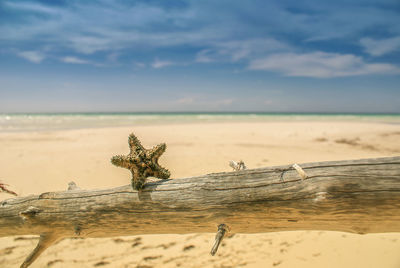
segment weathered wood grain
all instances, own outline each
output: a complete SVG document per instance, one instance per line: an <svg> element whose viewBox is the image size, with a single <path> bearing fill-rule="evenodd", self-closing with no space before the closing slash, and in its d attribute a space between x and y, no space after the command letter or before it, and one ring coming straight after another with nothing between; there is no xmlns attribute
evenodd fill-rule
<svg viewBox="0 0 400 268"><path fill-rule="evenodd" d="M256 233L293 230L330 230L360 233L400 232L400 157L300 164L308 177L303 180L291 165L212 174L196 177L167 180L150 183L141 191L132 190L130 185L104 190L71 190L63 192L50 192L32 196L9 199L0 203L0 237L16 235L46 235L56 240L66 237L106 237L141 234L155 234L170 233L174 234L216 232L218 224L227 224L233 233Z"/></svg>

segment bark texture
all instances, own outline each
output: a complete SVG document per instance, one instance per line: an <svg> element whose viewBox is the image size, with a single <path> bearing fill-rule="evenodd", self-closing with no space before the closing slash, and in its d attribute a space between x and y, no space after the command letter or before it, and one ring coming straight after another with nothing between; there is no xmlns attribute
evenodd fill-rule
<svg viewBox="0 0 400 268"><path fill-rule="evenodd" d="M82 190L78 188L62 192L49 192L31 196L9 199L0 203L0 237L16 235L41 235L43 243L47 247L54 241L67 237L106 237L143 234L158 234L169 233L177 234L215 232L220 224L226 224L235 233L257 233L294 230L329 230L360 233L400 232L400 157L300 164L306 176L291 165L209 174L202 176L161 181L149 183L141 191L133 190L130 185L104 190ZM43 252L39 242L36 252ZM27 258L33 261L38 256L34 255Z"/></svg>

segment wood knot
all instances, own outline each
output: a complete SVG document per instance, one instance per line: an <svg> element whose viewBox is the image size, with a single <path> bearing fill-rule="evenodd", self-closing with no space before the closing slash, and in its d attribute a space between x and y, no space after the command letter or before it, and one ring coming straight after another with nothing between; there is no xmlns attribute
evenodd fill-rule
<svg viewBox="0 0 400 268"><path fill-rule="evenodd" d="M39 199L47 199L54 198L56 194L53 192L47 192L43 193L39 195Z"/></svg>
<svg viewBox="0 0 400 268"><path fill-rule="evenodd" d="M318 192L317 194L316 192L316 196L313 200L315 201L313 202L319 202L325 200L327 195L327 192Z"/></svg>
<svg viewBox="0 0 400 268"><path fill-rule="evenodd" d="M74 228L74 232L76 236L80 236L82 229L83 228L79 225L76 225Z"/></svg>
<svg viewBox="0 0 400 268"><path fill-rule="evenodd" d="M40 211L41 213L41 210L33 206L29 206L26 210L19 213L20 216L25 220L29 219L33 219Z"/></svg>

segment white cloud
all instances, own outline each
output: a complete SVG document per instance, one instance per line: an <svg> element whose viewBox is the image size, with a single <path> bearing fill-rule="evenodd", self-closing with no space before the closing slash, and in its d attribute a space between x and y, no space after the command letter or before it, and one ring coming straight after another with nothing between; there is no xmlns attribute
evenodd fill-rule
<svg viewBox="0 0 400 268"><path fill-rule="evenodd" d="M207 107L213 110L217 110L221 108L228 108L232 106L235 102L237 100L233 98L216 98L212 96L207 96L201 95L203 96L188 96L176 99L173 103L176 104L180 105L182 107L186 107L190 109L199 110L201 110Z"/></svg>
<svg viewBox="0 0 400 268"><path fill-rule="evenodd" d="M76 64L90 64L90 62L86 60L81 59L76 57L70 56L66 56L68 57L61 58L61 61L65 63Z"/></svg>
<svg viewBox="0 0 400 268"><path fill-rule="evenodd" d="M134 63L134 67L138 68L142 68L146 67L146 64L142 62L134 62L133 65Z"/></svg>
<svg viewBox="0 0 400 268"><path fill-rule="evenodd" d="M400 50L400 36L396 37L378 40L373 39L369 38L363 38L359 41L364 48L367 53L373 56L380 56L393 52L397 50Z"/></svg>
<svg viewBox="0 0 400 268"><path fill-rule="evenodd" d="M181 98L176 101L177 103L182 104L190 104L194 102L195 98L191 97L183 97L185 98Z"/></svg>
<svg viewBox="0 0 400 268"><path fill-rule="evenodd" d="M207 63L217 61L231 61L235 62L241 60L246 60L250 59L255 58L266 53L281 51L287 51L290 47L290 46L282 42L276 40L272 38L257 38L253 39L250 39L234 41L228 41L218 42L210 45L211 48L205 49L199 52L196 56L196 62L203 63Z"/></svg>
<svg viewBox="0 0 400 268"><path fill-rule="evenodd" d="M18 10L32 11L35 12L49 14L54 14L58 13L56 9L45 6L44 5L30 2L17 2L5 1L4 4L7 7Z"/></svg>
<svg viewBox="0 0 400 268"><path fill-rule="evenodd" d="M235 100L231 98L227 98L229 99L224 99L218 100L214 103L217 104L219 107L219 105L223 106L227 106L232 104Z"/></svg>
<svg viewBox="0 0 400 268"><path fill-rule="evenodd" d="M154 59L156 60L150 65L154 68L157 69L169 66L174 64L173 62L169 61L163 61L158 59Z"/></svg>
<svg viewBox="0 0 400 268"><path fill-rule="evenodd" d="M43 42L38 50L42 51L45 44L52 48L45 53L49 58L51 50L74 54L91 54L102 51L111 56L105 59L113 63L119 61L118 55L128 52L137 53L154 53L153 49L180 46L203 49L195 57L195 62L201 63L220 62L250 62L250 69L278 69L288 75L304 75L298 70L292 70L288 67L272 64L273 55L265 58L268 54L285 53L296 50L288 44L294 42L300 48L308 45L300 40L325 39L353 36L372 25L385 25L394 27L395 15L386 11L386 16L382 16L384 11L380 9L369 10L359 6L359 11L365 10L370 12L356 12L352 9L331 11L332 5L318 4L308 6L312 12L293 12L287 9L285 3L271 3L268 8L235 2L221 9L216 7L224 4L212 4L195 1L182 8L165 8L161 5L141 1L134 4L117 1L103 0L96 4L89 1L74 1L64 6L48 5L29 0L19 1L4 0L5 7L19 13L23 20L6 22L0 25L0 41L20 42L25 45ZM400 36L382 40L366 38L359 41L371 55L383 55L399 48ZM306 66L310 70L304 70L305 76L326 77L352 75L356 70L342 74L328 63L326 57L319 57L320 70L315 70L316 63L307 62ZM391 70L395 67L389 64L367 65L361 60L361 73L383 70ZM175 62L156 60L149 66L160 68L176 64ZM41 62L45 56L19 55L33 62ZM254 21L243 20L242 13L254 16ZM70 63L83 64L88 62L66 60ZM338 55L337 59L343 59L350 55ZM341 31L337 30L339 21ZM388 31L395 32L390 27ZM170 60L175 60L171 55Z"/></svg>
<svg viewBox="0 0 400 268"><path fill-rule="evenodd" d="M39 63L44 60L45 56L41 53L37 51L21 51L23 52L18 52L17 55L25 59L34 63Z"/></svg>
<svg viewBox="0 0 400 268"><path fill-rule="evenodd" d="M204 49L197 53L195 61L199 63L207 63L214 62L214 60L210 54L213 52L209 49Z"/></svg>
<svg viewBox="0 0 400 268"><path fill-rule="evenodd" d="M76 51L80 53L86 54L90 54L94 53L98 51L102 51L109 50L112 45L112 41L108 38L105 36L98 37L84 36L71 36L68 41L69 41L71 47Z"/></svg>
<svg viewBox="0 0 400 268"><path fill-rule="evenodd" d="M248 68L252 70L256 70L275 71L280 72L287 76L296 76L322 78L339 77L359 75L376 74L387 74L400 73L400 69L394 65L377 63L365 63L361 57L349 54L343 54L319 52L315 52L311 53L300 54L290 53L285 53L273 54L265 58L250 61Z"/></svg>
<svg viewBox="0 0 400 268"><path fill-rule="evenodd" d="M56 7L50 8L43 4L26 2L20 3L15 3L11 1L5 1L7 6L18 11L22 14L27 13L45 13L46 17L30 16L25 16L24 21L19 23L0 24L0 40L15 41L29 41L46 36L51 36L52 44L58 48L66 48L84 54L90 54L101 51L114 52L129 48L160 47L188 44L203 43L209 38L221 36L217 29L205 28L200 31L194 31L173 26L179 24L184 27L193 16L193 10L168 10L149 4L142 4L128 5L113 1L104 1L95 5L91 2L79 1L64 8ZM172 23L173 31L153 31L155 25L164 25Z"/></svg>
<svg viewBox="0 0 400 268"><path fill-rule="evenodd" d="M111 62L115 62L113 63L117 62L117 61L121 54L116 52L112 52L114 53L110 53L107 57L107 60Z"/></svg>
<svg viewBox="0 0 400 268"><path fill-rule="evenodd" d="M29 16L20 24L0 25L0 40L28 41L51 35L52 44L58 48L67 49L84 54L91 54L101 51L112 53L127 49L153 48L186 45L192 45L204 47L208 47L209 51L204 52L204 57L199 54L196 62L209 62L223 58L232 61L237 61L266 49L270 51L271 47L275 47L279 42L273 39L252 39L248 40L236 39L232 40L231 35L235 30L229 22L223 22L207 28L209 12L207 5L193 4L184 9L171 9L167 10L150 4L143 4L127 5L113 1L104 1L99 4L82 1L63 8L57 7L48 7L47 5L27 2L17 3L6 1L7 5L22 12L41 12L51 16L39 17ZM155 25L170 27L167 31L155 31Z"/></svg>

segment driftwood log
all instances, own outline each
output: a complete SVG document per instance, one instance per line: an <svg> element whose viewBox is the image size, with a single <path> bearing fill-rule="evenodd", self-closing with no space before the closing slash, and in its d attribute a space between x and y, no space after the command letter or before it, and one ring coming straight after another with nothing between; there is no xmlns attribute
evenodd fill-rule
<svg viewBox="0 0 400 268"><path fill-rule="evenodd" d="M258 233L294 230L332 230L363 234L368 233L400 232L400 157L313 163L273 167L212 174L196 177L150 182L140 191L133 190L130 185L104 190L82 190L72 185L65 192L49 192L31 196L9 199L0 203L0 237L18 235L40 235L39 244L20 267L28 267L50 244L67 237L107 237L142 234L167 234L204 233L215 232L219 224L225 224L235 233Z"/></svg>

